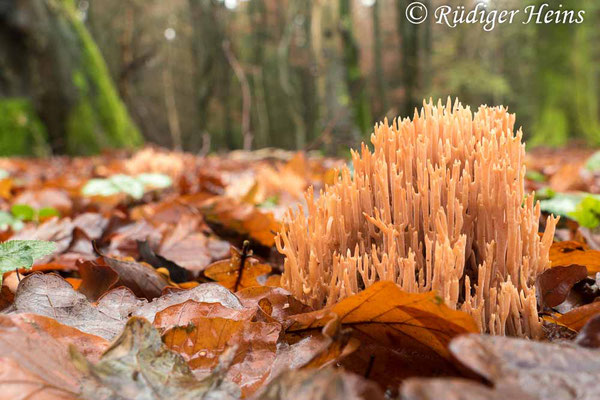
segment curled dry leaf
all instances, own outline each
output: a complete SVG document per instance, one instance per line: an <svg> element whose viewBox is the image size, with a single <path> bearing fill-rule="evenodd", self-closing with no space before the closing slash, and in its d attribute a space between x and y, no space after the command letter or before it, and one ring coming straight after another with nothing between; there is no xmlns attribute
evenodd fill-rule
<svg viewBox="0 0 600 400"><path fill-rule="evenodd" d="M261 286L257 278L272 271L269 265L262 263L256 258L249 255L245 245L245 249L241 252L232 247L230 252L231 258L216 262L208 266L204 271L204 275L214 280L230 290L235 291L255 286Z"/></svg>
<svg viewBox="0 0 600 400"><path fill-rule="evenodd" d="M91 301L96 301L105 293L116 285L119 280L119 274L113 269L107 265L91 260L79 260L77 265L82 282L78 290L86 296Z"/></svg>
<svg viewBox="0 0 600 400"><path fill-rule="evenodd" d="M600 386L596 385L600 377L600 351L576 346L568 343L548 343L496 336L476 335L466 335L456 339L449 345L453 355L466 366L486 379L496 387L511 387L521 390L535 399L588 400L600 398Z"/></svg>
<svg viewBox="0 0 600 400"><path fill-rule="evenodd" d="M575 284L587 278L587 270L585 266L572 264L574 265L560 266L548 269L539 275L536 281L536 286L539 306L543 309L545 307L554 307L564 302Z"/></svg>
<svg viewBox="0 0 600 400"><path fill-rule="evenodd" d="M549 258L550 258L552 267L563 266L574 264L582 265L586 267L589 275L592 275L600 271L600 251L596 250L592 250L585 244L574 241L563 241L553 243L550 249Z"/></svg>
<svg viewBox="0 0 600 400"><path fill-rule="evenodd" d="M100 361L95 364L91 363L77 351L72 351L71 355L76 368L88 378L82 386L82 393L85 398L93 400L122 399L209 399L239 399L239 388L223 380L222 371L218 370L202 380L197 380L181 356L166 349L162 342L159 334L148 321L142 318L130 318L122 334L102 356Z"/></svg>
<svg viewBox="0 0 600 400"><path fill-rule="evenodd" d="M359 293L323 310L290 317L294 322L287 330L288 334L304 335L322 328L337 315L343 327L352 328L354 336L362 342L361 349L347 357L343 365L361 374L370 369L370 377L384 386L396 386L403 379L410 376L450 375L458 373L452 362L448 346L452 338L461 334L478 331L476 324L468 314L448 308L434 293L411 294L402 291L393 282L380 281Z"/></svg>
<svg viewBox="0 0 600 400"><path fill-rule="evenodd" d="M144 298L151 300L160 296L164 288L169 286L169 281L151 266L145 263L140 263L133 261L126 261L104 256L104 261L118 274L120 282L132 290L137 297Z"/></svg>

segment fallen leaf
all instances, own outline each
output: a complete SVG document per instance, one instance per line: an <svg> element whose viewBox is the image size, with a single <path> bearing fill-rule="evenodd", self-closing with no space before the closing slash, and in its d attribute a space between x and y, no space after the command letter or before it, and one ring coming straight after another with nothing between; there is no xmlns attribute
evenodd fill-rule
<svg viewBox="0 0 600 400"><path fill-rule="evenodd" d="M86 296L91 301L96 301L105 293L116 285L119 280L119 274L109 266L95 261L81 261L77 263L79 273L82 280L81 286L77 289Z"/></svg>
<svg viewBox="0 0 600 400"><path fill-rule="evenodd" d="M107 343L101 339L81 332L69 327L62 325L51 319L35 315L0 315L0 384L0 399L4 400L27 399L40 399L47 400L51 399L72 400L79 399L79 389L85 377L70 363L67 347L71 345L95 359L99 350L105 348Z"/></svg>
<svg viewBox="0 0 600 400"><path fill-rule="evenodd" d="M90 378L82 387L83 396L88 399L202 399L206 398L231 399L239 399L239 389L230 383L223 380L222 372L218 371L202 380L197 380L181 356L166 349L161 340L159 334L148 321L142 318L131 318L120 336L102 356L101 360L95 364L91 363L77 351L71 351L73 362L79 371Z"/></svg>
<svg viewBox="0 0 600 400"><path fill-rule="evenodd" d="M496 386L517 388L535 399L593 400L600 397L600 386L596 385L600 377L600 351L576 346L568 343L548 343L496 336L478 335L467 335L454 339L450 346L453 355L463 364Z"/></svg>
<svg viewBox="0 0 600 400"><path fill-rule="evenodd" d="M343 327L352 328L354 336L362 342L361 348L346 358L342 365L356 372L364 373L369 368L370 378L377 381L384 387L395 386L403 379L412 376L427 376L445 374L458 374L447 346L451 339L461 334L478 331L475 321L468 314L448 308L434 293L413 294L404 292L394 283L382 281L376 283L358 294L347 298L332 306L322 310L290 317L294 322L287 330L287 334L304 335L319 330L334 318L338 318Z"/></svg>
<svg viewBox="0 0 600 400"><path fill-rule="evenodd" d="M244 395L248 395L258 388L267 376L269 372L276 353L276 345L282 327L276 323L255 322L235 320L217 317L212 318L198 317L189 321L187 326L175 327L166 331L163 336L163 341L167 347L183 355L187 362L197 375L205 374L212 370L217 363L219 357L227 349L233 346L237 347L233 363L226 375L241 387Z"/></svg>
<svg viewBox="0 0 600 400"><path fill-rule="evenodd" d="M558 266L548 269L539 275L536 280L536 286L538 297L538 301L540 308L549 307L551 308L559 305L564 302L575 284L587 278L587 267L573 264L568 266Z"/></svg>
<svg viewBox="0 0 600 400"><path fill-rule="evenodd" d="M260 308L268 315L285 326L287 323L291 323L289 317L292 315L306 313L312 311L312 308L302 303L291 295L288 291L279 287L257 286L252 286L236 292L236 296L239 298L244 307L253 309ZM264 300L267 300L270 307L270 311L264 310Z"/></svg>
<svg viewBox="0 0 600 400"><path fill-rule="evenodd" d="M22 279L15 295L14 305L16 313L32 313L52 318L63 324L76 328L84 332L96 335L110 340L121 332L129 314L140 307L144 303L131 294L129 298L119 297L120 302L117 308L113 306L114 298L109 296L103 296L96 305L92 305L87 299L85 295L74 290L72 286L57 274L43 274L35 273Z"/></svg>
<svg viewBox="0 0 600 400"><path fill-rule="evenodd" d="M132 290L137 297L144 298L151 300L161 295L163 289L169 285L169 281L164 276L159 273L150 265L133 261L125 261L110 257L104 256L104 261L118 274L120 282Z"/></svg>
<svg viewBox="0 0 600 400"><path fill-rule="evenodd" d="M204 271L205 276L219 283L230 290L235 291L254 286L261 286L257 279L258 277L269 273L272 269L269 265L262 263L256 258L251 256L246 249L241 252L232 247L230 251L230 258L225 260L215 262L207 267Z"/></svg>
<svg viewBox="0 0 600 400"><path fill-rule="evenodd" d="M600 348L600 315L596 315L589 319L583 327L580 332L575 339L575 343L583 347L596 348Z"/></svg>
<svg viewBox="0 0 600 400"><path fill-rule="evenodd" d="M153 325L157 328L162 331L178 326L186 326L191 323L197 318L213 318L217 317L240 321L249 321L255 313L254 309L246 308L241 310L229 308L224 306L219 303L203 303L192 300L188 300L182 303L173 305L162 310L157 313L154 319Z"/></svg>
<svg viewBox="0 0 600 400"><path fill-rule="evenodd" d="M550 257L552 267L571 265L571 264L584 265L587 269L589 276L600 272L600 251L596 250L592 250L586 245L582 243L573 241L554 242L550 248L549 259Z"/></svg>
<svg viewBox="0 0 600 400"><path fill-rule="evenodd" d="M401 400L504 400L508 399L529 400L535 400L538 398L527 394L517 388L506 386L492 388L466 379L436 379L410 378L401 387Z"/></svg>
<svg viewBox="0 0 600 400"><path fill-rule="evenodd" d="M569 328L575 331L579 331L592 317L600 313L600 302L594 302L589 304L578 307L562 315L556 319L556 322Z"/></svg>
<svg viewBox="0 0 600 400"><path fill-rule="evenodd" d="M355 400L382 400L386 398L377 385L358 376L339 369L327 368L320 370L293 370L284 372L258 393L251 398L257 400Z"/></svg>

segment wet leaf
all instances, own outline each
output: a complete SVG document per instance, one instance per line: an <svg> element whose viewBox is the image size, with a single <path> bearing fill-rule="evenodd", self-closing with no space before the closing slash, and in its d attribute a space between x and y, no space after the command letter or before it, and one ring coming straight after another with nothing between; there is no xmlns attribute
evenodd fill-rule
<svg viewBox="0 0 600 400"><path fill-rule="evenodd" d="M465 379L434 379L412 378L402 384L402 400L504 400L508 399L531 400L535 400L538 398L527 394L517 388L509 386L505 386L493 388Z"/></svg>
<svg viewBox="0 0 600 400"><path fill-rule="evenodd" d="M203 303L192 300L188 300L182 303L173 305L158 312L155 317L153 325L163 331L178 326L186 326L193 322L196 318L213 318L217 317L241 321L249 321L255 314L254 310L248 308L240 310L229 308L224 306L219 303Z"/></svg>
<svg viewBox="0 0 600 400"><path fill-rule="evenodd" d="M254 322L216 317L212 318L198 317L189 321L187 326L175 327L166 331L163 336L163 341L167 347L183 355L190 367L198 374L208 373L217 364L219 356L229 348L235 346L236 350L233 363L228 372L227 376L241 387L244 394L252 393L263 381L267 377L276 353L276 344L282 327L277 323Z"/></svg>
<svg viewBox="0 0 600 400"><path fill-rule="evenodd" d="M587 321L574 341L579 345L584 347L595 348L600 348L600 315L595 315Z"/></svg>
<svg viewBox="0 0 600 400"><path fill-rule="evenodd" d="M82 293L91 301L96 301L105 293L116 285L119 280L119 275L110 266L93 261L81 261L77 263L79 273L83 282L77 290Z"/></svg>
<svg viewBox="0 0 600 400"><path fill-rule="evenodd" d="M223 381L222 372L218 371L202 380L197 380L181 356L166 349L161 340L159 334L148 321L142 318L131 318L120 336L102 356L100 361L95 364L91 363L77 351L71 352L74 363L78 370L89 378L82 388L83 395L89 399L206 399L210 398L235 399L239 398L239 389L230 383Z"/></svg>
<svg viewBox="0 0 600 400"><path fill-rule="evenodd" d="M230 290L235 291L255 286L261 286L257 278L270 272L271 268L269 265L262 263L257 259L253 257L243 250L241 252L232 247L230 252L231 256L229 259L218 261L208 266L204 271L204 275L214 280Z"/></svg>
<svg viewBox="0 0 600 400"><path fill-rule="evenodd" d="M120 282L132 290L135 295L141 298L145 298L149 300L160 296L164 288L168 286L169 282L164 276L159 273L150 265L133 261L126 261L104 256L104 260L119 276Z"/></svg>

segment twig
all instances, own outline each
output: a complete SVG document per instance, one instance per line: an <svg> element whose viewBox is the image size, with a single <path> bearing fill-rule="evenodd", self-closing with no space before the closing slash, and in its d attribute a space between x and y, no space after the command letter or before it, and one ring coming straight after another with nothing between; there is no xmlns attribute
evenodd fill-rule
<svg viewBox="0 0 600 400"><path fill-rule="evenodd" d="M364 378L367 379L368 379L371 373L374 363L375 355L371 354L367 368L364 374Z"/></svg>
<svg viewBox="0 0 600 400"><path fill-rule="evenodd" d="M252 253L249 253L249 247L250 243L247 239L243 243L242 252L240 258L240 263L238 273L238 275L235 283L233 292L237 292L239 288L241 282L244 269L244 265L247 258Z"/></svg>

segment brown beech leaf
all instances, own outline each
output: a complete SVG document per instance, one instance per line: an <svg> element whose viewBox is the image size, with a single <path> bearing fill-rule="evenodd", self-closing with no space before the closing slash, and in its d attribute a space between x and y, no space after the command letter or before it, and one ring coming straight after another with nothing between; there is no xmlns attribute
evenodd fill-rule
<svg viewBox="0 0 600 400"><path fill-rule="evenodd" d="M478 331L476 324L468 314L448 308L441 299L431 292L427 293L415 294L405 292L392 282L380 281L356 295L344 299L330 308L309 313L292 316L294 323L287 331L293 333L322 328L333 318L332 313L338 316L342 325L349 326L361 330L366 329L385 330L385 332L374 332L378 337L382 334L396 334L409 337L425 345L444 358L449 357L448 345L451 339L458 335Z"/></svg>
<svg viewBox="0 0 600 400"><path fill-rule="evenodd" d="M553 243L550 249L549 258L550 258L552 267L569 265L574 264L582 265L586 267L589 275L592 275L600 271L600 251L596 250L592 250L585 244L574 241L563 241Z"/></svg>
<svg viewBox="0 0 600 400"><path fill-rule="evenodd" d="M202 206L201 210L207 222L222 236L227 236L232 235L250 239L263 246L270 247L274 246L274 242L275 232L279 232L279 224L275 219L272 213L265 213L261 211L249 204L225 197L214 198L209 200Z"/></svg>
<svg viewBox="0 0 600 400"><path fill-rule="evenodd" d="M86 296L91 301L96 301L106 292L115 286L119 280L119 276L117 272L107 265L91 260L79 260L77 265L82 282L78 290Z"/></svg>
<svg viewBox="0 0 600 400"><path fill-rule="evenodd" d="M133 315L143 317L153 322L156 314L161 311L171 306L183 303L190 300L200 303L219 303L223 306L235 310L242 310L243 306L235 295L221 285L214 283L205 283L190 289L171 291L135 310Z"/></svg>
<svg viewBox="0 0 600 400"><path fill-rule="evenodd" d="M508 399L523 400L536 400L537 398L525 393L517 388L508 386L497 387L493 388L469 380L456 378L454 379L435 379L411 378L402 384L401 399L404 400L504 400Z"/></svg>
<svg viewBox="0 0 600 400"><path fill-rule="evenodd" d="M163 336L163 341L167 347L183 355L187 362L197 375L208 373L218 363L218 357L230 347L236 346L234 361L227 374L230 379L241 387L244 395L248 395L258 388L267 376L275 358L277 341L282 327L276 323L254 322L216 317L214 318L197 317L190 321L187 326L175 327L166 331Z"/></svg>
<svg viewBox="0 0 600 400"><path fill-rule="evenodd" d="M68 346L71 345L94 359L98 357L98 353L108 345L102 338L89 335L45 317L34 315L0 315L0 385L0 400L26 399L39 400L74 400L80 398L79 393L84 377L71 363L68 356Z"/></svg>
<svg viewBox="0 0 600 400"><path fill-rule="evenodd" d="M287 330L287 334L305 335L323 327L334 318L338 318L343 327L353 328L353 335L362 342L361 348L346 358L342 364L348 368L361 374L370 371L369 377L377 381L383 386L396 386L403 379L410 376L424 375L457 374L458 372L454 366L448 348L451 339L458 335L478 331L476 324L468 314L450 309L433 293L412 294L404 292L394 283L381 281L353 296L349 297L326 309L290 317L294 322Z"/></svg>
<svg viewBox="0 0 600 400"><path fill-rule="evenodd" d="M591 318L600 313L600 302L597 301L574 309L560 316L556 320L556 322L567 327L572 330L576 331L580 331L581 329Z"/></svg>
<svg viewBox="0 0 600 400"><path fill-rule="evenodd" d="M33 313L53 318L61 323L91 334L97 335L106 339L111 339L121 332L129 314L138 309L144 303L138 299L129 291L120 291L117 298L110 292L103 296L96 305L91 304L83 294L75 291L71 285L58 275L52 274L44 274L34 273L22 279L15 295L14 305L16 313Z"/></svg>
<svg viewBox="0 0 600 400"><path fill-rule="evenodd" d="M216 239L200 231L198 221L193 219L185 219L178 222L176 226L168 230L165 234L157 252L159 256L164 258L186 269L197 273L203 271L205 267L213 261L226 257L229 251L229 243Z"/></svg>
<svg viewBox="0 0 600 400"><path fill-rule="evenodd" d="M574 341L579 345L584 347L595 348L600 348L600 315L596 315L588 320L579 333Z"/></svg>
<svg viewBox="0 0 600 400"><path fill-rule="evenodd" d="M346 372L340 369L327 368L319 370L292 370L282 373L251 399L258 400L342 400L385 400L384 394L377 385L354 374Z"/></svg>
<svg viewBox="0 0 600 400"><path fill-rule="evenodd" d="M178 326L186 326L195 319L200 317L205 318L211 318L218 317L241 321L249 321L255 314L254 310L247 308L240 310L229 308L224 306L219 303L204 303L188 300L183 303L173 305L164 309L156 314L153 324L155 327L162 331Z"/></svg>
<svg viewBox="0 0 600 400"><path fill-rule="evenodd" d="M169 281L151 266L145 263L140 263L133 261L126 261L104 256L104 261L119 275L119 279L121 283L131 289L137 297L144 298L151 300L161 295L163 289L169 285Z"/></svg>
<svg viewBox="0 0 600 400"><path fill-rule="evenodd" d="M99 400L110 399L202 399L206 398L223 399L237 399L240 391L236 386L224 381L223 370L218 368L203 380L197 380L181 356L168 350L161 341L160 335L146 319L133 317L128 321L122 334L102 356L100 361L93 364L77 351L71 350L72 360L79 371L89 377L82 387L82 394L87 399Z"/></svg>
<svg viewBox="0 0 600 400"><path fill-rule="evenodd" d="M482 335L464 335L453 340L450 346L452 353L459 361L497 387L511 387L521 390L535 399L591 400L600 398L600 387L597 383L600 378L600 350L588 349L568 343L547 343L506 337Z"/></svg>
<svg viewBox="0 0 600 400"><path fill-rule="evenodd" d="M537 277L536 286L538 297L538 302L541 308L546 307L554 307L564 302L575 284L587 278L587 268L582 265L573 265L564 266L557 266L546 270Z"/></svg>
<svg viewBox="0 0 600 400"><path fill-rule="evenodd" d="M289 292L284 289L279 287L257 286L252 286L236 292L236 295L245 307L253 309L259 308L268 315L285 326L291 322L288 317L292 315L305 313L313 311L310 307L302 303L292 296ZM268 301L269 310L265 310L265 300Z"/></svg>
<svg viewBox="0 0 600 400"><path fill-rule="evenodd" d="M247 250L239 251L232 246L230 253L231 257L228 259L216 262L208 266L204 271L204 275L214 280L230 290L235 291L254 286L261 286L256 278L270 272L271 268L269 265L262 263L257 259L248 254ZM241 268L243 263L243 269Z"/></svg>

